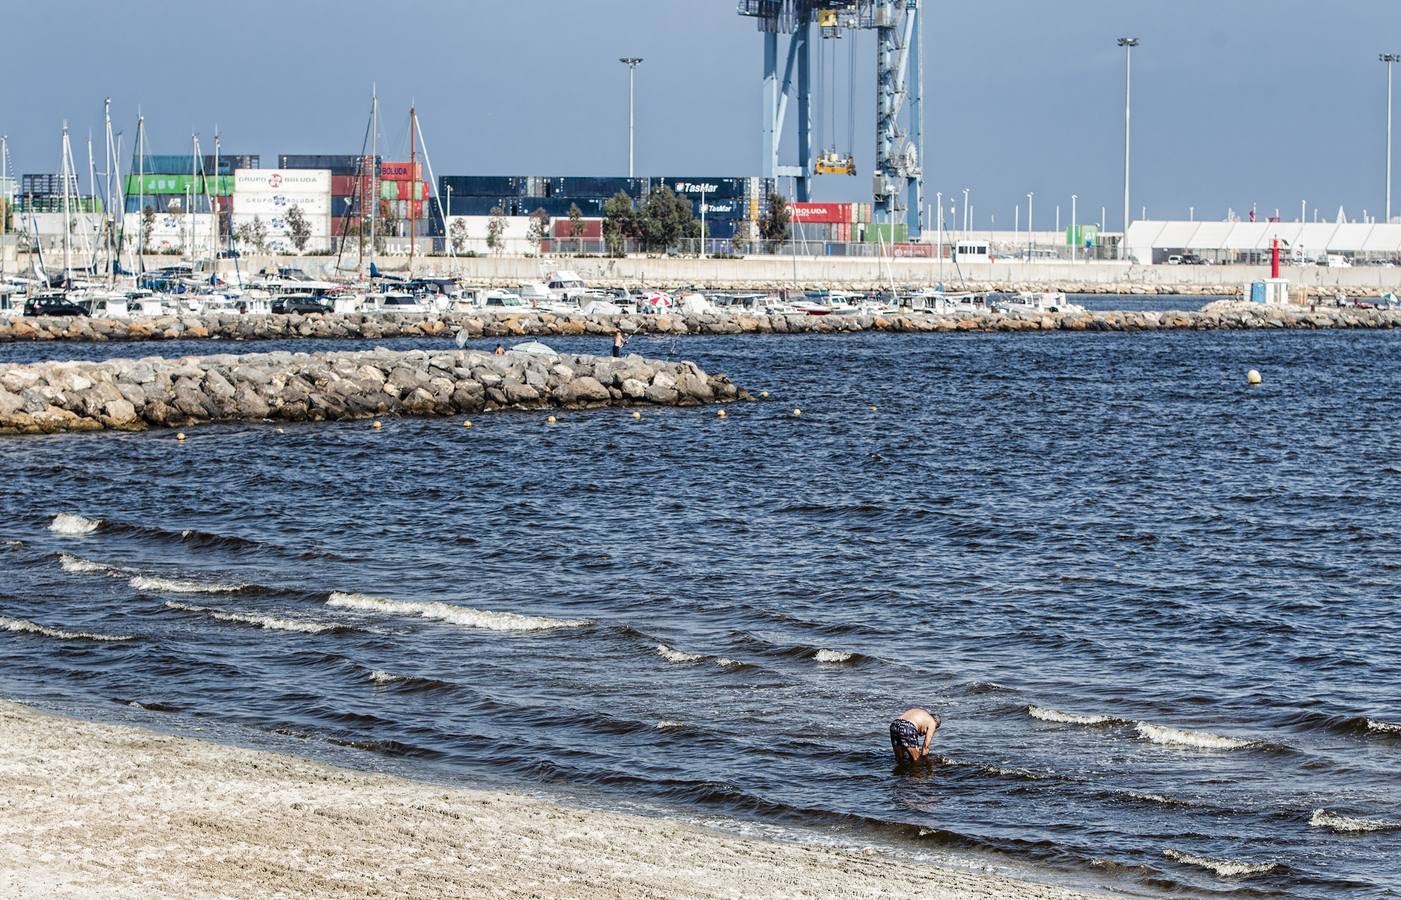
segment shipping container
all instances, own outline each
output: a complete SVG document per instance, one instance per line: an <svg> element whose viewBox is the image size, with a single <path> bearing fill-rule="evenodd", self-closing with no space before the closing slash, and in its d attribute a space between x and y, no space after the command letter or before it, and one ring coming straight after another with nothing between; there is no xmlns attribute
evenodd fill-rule
<svg viewBox="0 0 1401 900"><path fill-rule="evenodd" d="M580 234L575 235L572 230L574 224L568 217L552 219L551 233L554 238L565 239L598 240L602 238L603 218L583 218L578 222L582 230Z"/></svg>
<svg viewBox="0 0 1401 900"><path fill-rule="evenodd" d="M64 198L61 194L57 196L24 195L16 199L14 207L16 212L62 213L66 210ZM67 200L67 211L71 213L102 213L104 206L102 199L97 197L69 196ZM14 231L23 231L16 223Z"/></svg>
<svg viewBox="0 0 1401 900"><path fill-rule="evenodd" d="M791 222L795 224L827 224L850 223L854 214L853 203L806 203L796 202L789 204Z"/></svg>
<svg viewBox="0 0 1401 900"><path fill-rule="evenodd" d="M333 174L331 180L331 194L341 196L368 195L373 189L374 178L369 174L359 175L343 175Z"/></svg>
<svg viewBox="0 0 1401 900"><path fill-rule="evenodd" d="M125 198L124 213L139 213L148 207L158 214L177 211L182 212L207 213L211 211L210 199L201 194L190 197L183 195L148 195L144 197L131 193Z"/></svg>
<svg viewBox="0 0 1401 900"><path fill-rule="evenodd" d="M129 175L125 180L125 194L130 195L144 194L149 195L196 193L200 194L209 193L218 196L227 196L233 192L234 180L232 176L193 177L188 175L147 174L144 178L136 175Z"/></svg>
<svg viewBox="0 0 1401 900"><path fill-rule="evenodd" d="M705 222L704 237L708 239L732 239L736 233L738 224L734 218L723 218L712 220L707 218Z"/></svg>
<svg viewBox="0 0 1401 900"><path fill-rule="evenodd" d="M391 200L405 200L412 199L421 201L430 194L427 183L420 181L414 182L408 181L380 181L380 195L382 199ZM409 196L412 191L413 197Z"/></svg>
<svg viewBox="0 0 1401 900"><path fill-rule="evenodd" d="M646 196L649 190L649 178L569 176L545 178L546 191L543 195L529 194L533 196L608 199L619 193L623 193L635 199L640 199Z"/></svg>
<svg viewBox="0 0 1401 900"><path fill-rule="evenodd" d="M269 235L281 235L288 234L290 230L288 221L285 215L266 216L236 212L231 216L234 229L259 221L268 231ZM330 232L330 217L326 215L305 217L313 237L326 237Z"/></svg>
<svg viewBox="0 0 1401 900"><path fill-rule="evenodd" d="M321 194L330 197L331 179L331 170L290 169L284 170L247 169L235 172L235 193L258 193L292 195Z"/></svg>
<svg viewBox="0 0 1401 900"><path fill-rule="evenodd" d="M330 215L332 211L331 199L329 195L292 195L249 193L244 192L233 195L233 211L240 214L282 215L292 208L297 206L305 216Z"/></svg>
<svg viewBox="0 0 1401 900"><path fill-rule="evenodd" d="M905 243L908 239L908 225L902 224L871 224L866 227L864 238L866 242L882 242L887 246L898 243Z"/></svg>
<svg viewBox="0 0 1401 900"><path fill-rule="evenodd" d="M64 193L64 177L60 174L22 174L20 181L20 195L31 195L35 197L60 196ZM77 175L69 175L68 180L68 194L75 195L79 192Z"/></svg>
<svg viewBox="0 0 1401 900"><path fill-rule="evenodd" d="M129 170L130 174L147 174L188 175L200 173L208 175L229 175L239 168L254 169L260 167L260 154L228 154L220 153L217 158L211 153L198 158L191 155L146 155L143 159L134 155Z"/></svg>
<svg viewBox="0 0 1401 900"><path fill-rule="evenodd" d="M668 187L673 193L697 200L704 194L707 199L724 200L728 199L737 200L745 199L749 193L749 179L743 178L667 177L651 179L651 190L655 191L662 187Z"/></svg>
<svg viewBox="0 0 1401 900"><path fill-rule="evenodd" d="M379 161L379 157L352 155L308 155L284 154L279 156L279 169L289 170L294 169L324 169L338 175L352 175L372 171Z"/></svg>
<svg viewBox="0 0 1401 900"><path fill-rule="evenodd" d="M522 196L528 185L529 178L513 176L440 176L439 181L439 194L445 196L451 194L453 198L484 197L497 198Z"/></svg>
<svg viewBox="0 0 1401 900"><path fill-rule="evenodd" d="M397 181L421 181L423 177L423 164L419 162L412 162L407 161L399 162L382 161L380 165L380 178L384 180Z"/></svg>

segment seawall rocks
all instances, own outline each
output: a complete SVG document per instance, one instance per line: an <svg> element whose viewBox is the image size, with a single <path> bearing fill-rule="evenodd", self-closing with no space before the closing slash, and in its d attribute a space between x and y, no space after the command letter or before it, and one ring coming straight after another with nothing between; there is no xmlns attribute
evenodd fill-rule
<svg viewBox="0 0 1401 900"><path fill-rule="evenodd" d="M724 376L707 374L693 363L650 360L634 355L618 358L571 355L547 356L512 351L500 357L473 351L375 351L310 354L283 352L261 354L0 365L0 433L45 433L69 431L130 430L238 420L319 421L402 415L448 415L505 409L571 409L644 404L683 406L751 399Z"/></svg>
<svg viewBox="0 0 1401 900"><path fill-rule="evenodd" d="M19 341L148 341L213 338L240 341L311 338L367 339L464 334L470 338L572 335L609 336L616 327L630 334L716 335L750 333L831 333L869 331L929 332L1072 331L1138 331L1280 328L1401 328L1401 310L1324 306L1266 306L1235 301L1218 301L1198 310L1159 312L1135 311L1095 311L1075 313L975 313L948 315L917 314L825 316L716 313L701 315L670 314L585 317L536 312L518 314L450 313L439 316L398 314L266 315L221 315L143 319L95 319L83 317L0 319L0 343Z"/></svg>

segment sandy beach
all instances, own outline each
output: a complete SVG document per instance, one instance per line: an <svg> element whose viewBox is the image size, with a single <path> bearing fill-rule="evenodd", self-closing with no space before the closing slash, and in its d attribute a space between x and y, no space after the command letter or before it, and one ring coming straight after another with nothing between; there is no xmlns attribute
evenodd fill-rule
<svg viewBox="0 0 1401 900"><path fill-rule="evenodd" d="M286 756L53 716L13 703L0 703L0 895L16 897L89 896L213 896L740 897L918 896L933 898L1062 898L1083 896L1063 889L895 861L872 853L733 838L675 821L565 807L504 792L457 789L340 769Z"/></svg>

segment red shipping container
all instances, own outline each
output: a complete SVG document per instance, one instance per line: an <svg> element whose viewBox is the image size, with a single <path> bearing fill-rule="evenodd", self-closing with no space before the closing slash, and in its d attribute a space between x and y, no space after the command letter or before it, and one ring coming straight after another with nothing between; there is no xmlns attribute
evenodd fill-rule
<svg viewBox="0 0 1401 900"><path fill-rule="evenodd" d="M381 180L394 181L418 181L423 179L422 162L393 162L383 161L380 166L380 174Z"/></svg>
<svg viewBox="0 0 1401 900"><path fill-rule="evenodd" d="M368 175L360 177L349 175L332 175L332 196L354 196L358 194L362 196L368 196L372 190L372 181ZM357 180L360 184L357 192Z"/></svg>
<svg viewBox="0 0 1401 900"><path fill-rule="evenodd" d="M849 223L852 218L851 203L793 203L789 205L792 222L796 224L842 224Z"/></svg>
<svg viewBox="0 0 1401 900"><path fill-rule="evenodd" d="M576 236L581 240L598 240L602 238L602 230L603 220L598 218L584 218L579 221L583 229L582 233ZM554 218L552 225L552 236L558 239L568 239L577 237L571 233L572 223L568 218Z"/></svg>

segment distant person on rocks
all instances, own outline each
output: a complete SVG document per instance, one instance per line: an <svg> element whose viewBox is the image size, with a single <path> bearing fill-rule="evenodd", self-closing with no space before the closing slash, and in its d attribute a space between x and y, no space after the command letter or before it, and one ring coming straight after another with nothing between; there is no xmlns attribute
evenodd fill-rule
<svg viewBox="0 0 1401 900"><path fill-rule="evenodd" d="M494 355L500 356L501 355L505 355L505 349L503 343L498 343L495 348Z"/></svg>
<svg viewBox="0 0 1401 900"><path fill-rule="evenodd" d="M622 350L627 340L620 329L615 329L613 337L612 356L616 358L622 356Z"/></svg>
<svg viewBox="0 0 1401 900"><path fill-rule="evenodd" d="M934 734L941 727L941 718L922 708L915 707L907 710L892 722L889 729L891 744L897 763L901 765L915 764L927 759Z"/></svg>

